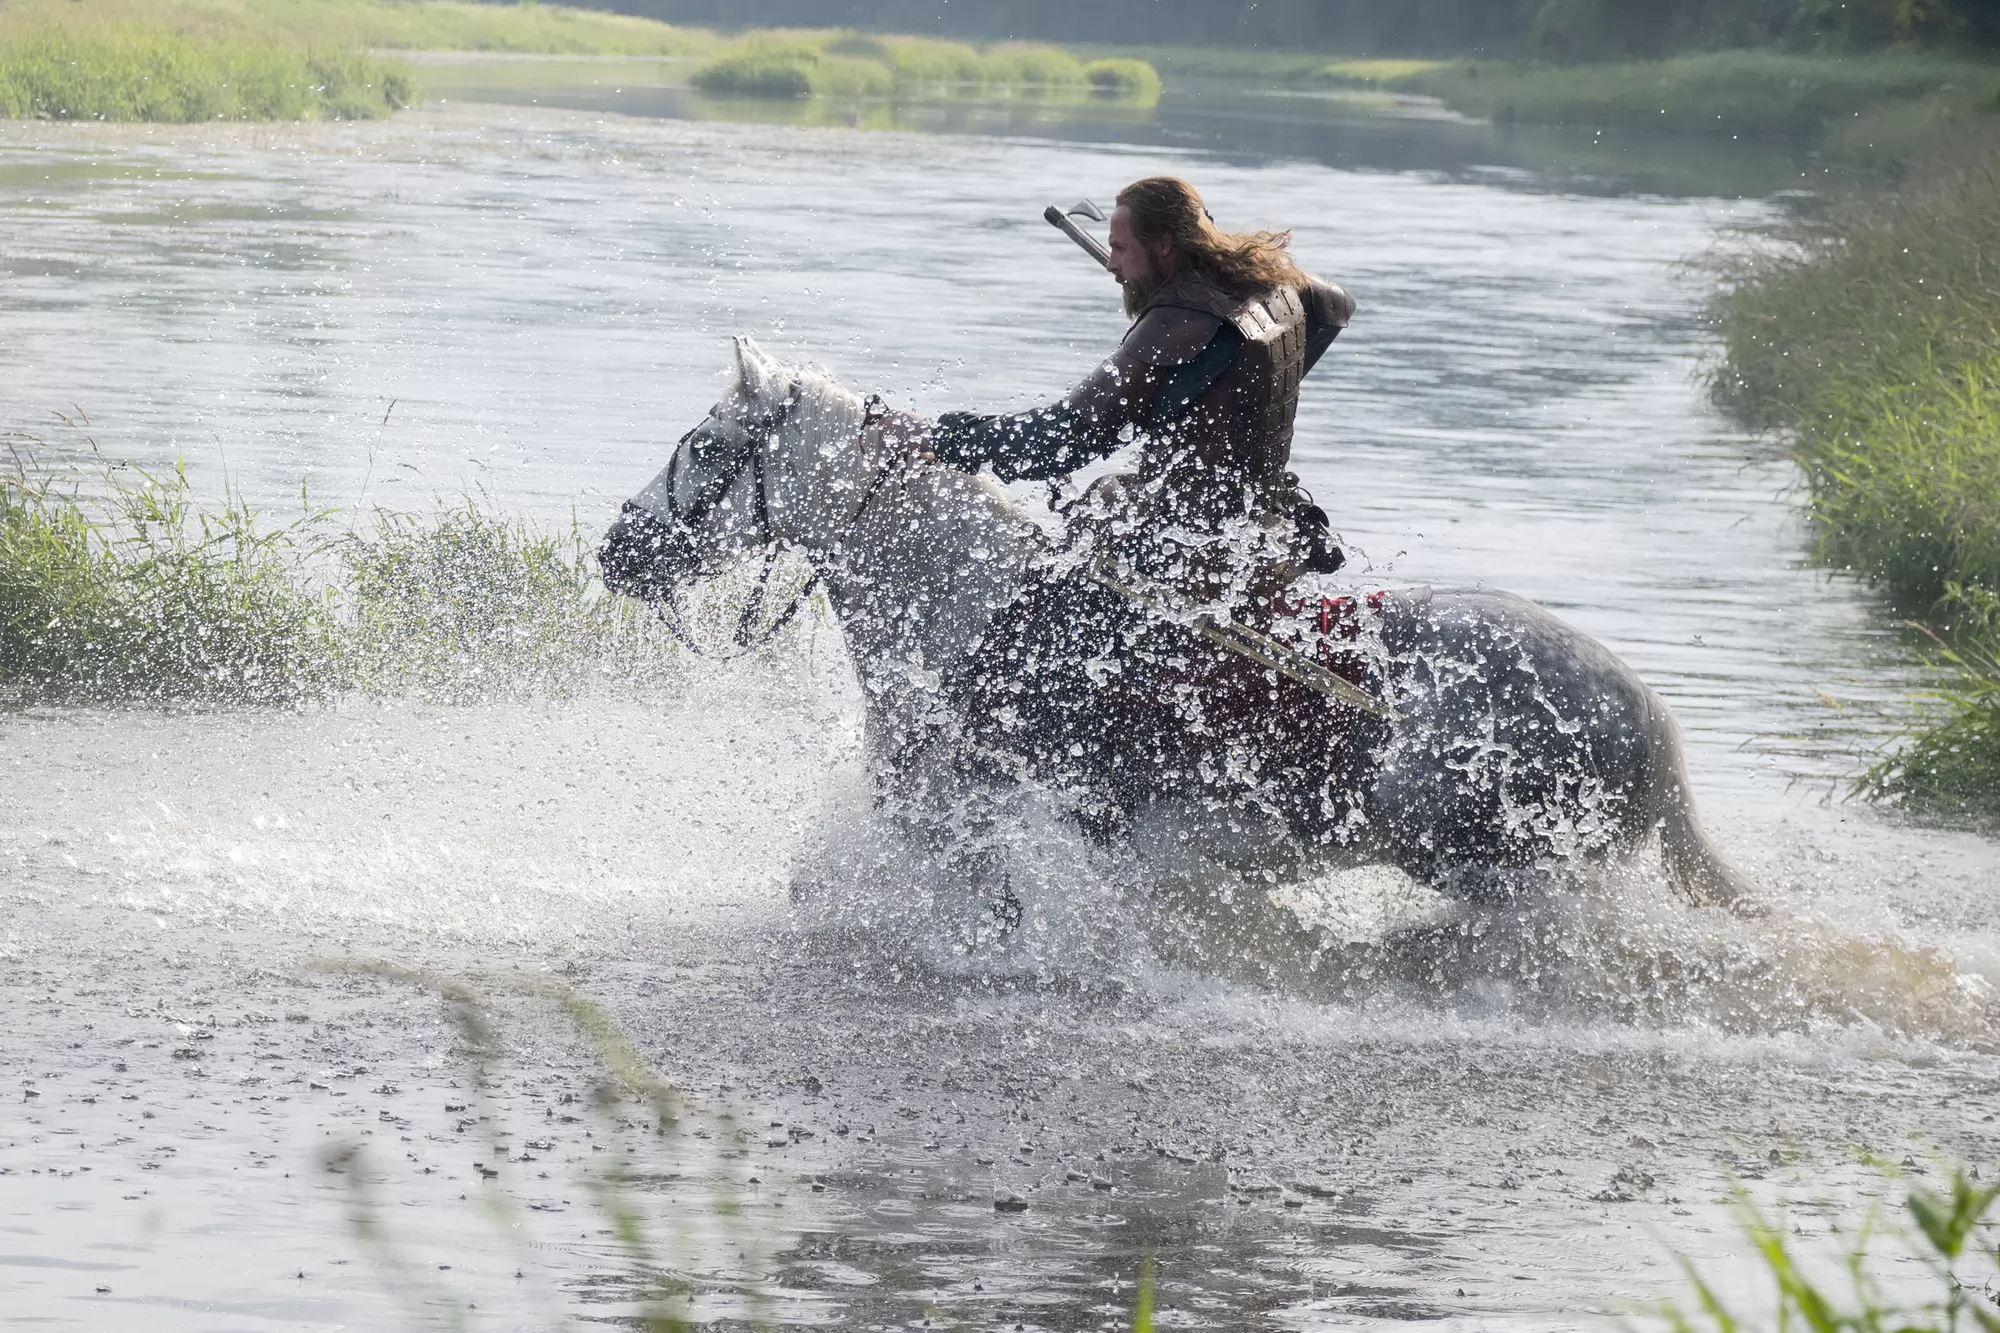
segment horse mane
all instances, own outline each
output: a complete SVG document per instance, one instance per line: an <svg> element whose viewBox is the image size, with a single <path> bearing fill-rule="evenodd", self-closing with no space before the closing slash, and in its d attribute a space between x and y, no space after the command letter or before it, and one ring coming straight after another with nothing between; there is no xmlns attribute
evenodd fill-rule
<svg viewBox="0 0 2000 1333"><path fill-rule="evenodd" d="M864 410L862 397L833 378L829 372L817 367L791 367L800 386L800 406L824 412L845 410L858 412Z"/></svg>
<svg viewBox="0 0 2000 1333"><path fill-rule="evenodd" d="M848 416L858 431L866 408L863 396L843 385L825 367L785 362L764 353L751 338L738 338L738 354L733 370L734 390L767 411L794 383L799 386L799 407L806 418L825 420ZM977 494L1014 521L1031 522L1013 496L997 481L985 475L968 474L935 462L909 464L912 470L946 489ZM748 360L752 355L763 363L764 393L753 393L745 382Z"/></svg>

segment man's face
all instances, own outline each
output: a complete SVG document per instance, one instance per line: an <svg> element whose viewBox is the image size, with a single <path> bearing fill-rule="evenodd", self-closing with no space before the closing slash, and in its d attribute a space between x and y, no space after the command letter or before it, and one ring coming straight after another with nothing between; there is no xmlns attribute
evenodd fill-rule
<svg viewBox="0 0 2000 1333"><path fill-rule="evenodd" d="M1129 206L1120 205L1111 214L1109 225L1110 272L1125 289L1125 306L1128 314L1134 315L1148 303L1162 281L1171 274L1167 261L1172 241L1162 237L1151 250L1141 244L1133 233Z"/></svg>
<svg viewBox="0 0 2000 1333"><path fill-rule="evenodd" d="M1152 257L1132 233L1130 208L1122 205L1114 209L1109 221L1109 235L1110 271L1121 284L1151 281L1153 274Z"/></svg>

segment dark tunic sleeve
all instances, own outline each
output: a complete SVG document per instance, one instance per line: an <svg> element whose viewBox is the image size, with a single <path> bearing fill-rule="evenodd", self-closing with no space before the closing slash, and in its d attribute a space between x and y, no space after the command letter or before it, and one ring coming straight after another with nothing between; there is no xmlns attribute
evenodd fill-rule
<svg viewBox="0 0 2000 1333"><path fill-rule="evenodd" d="M974 471L989 463L1002 481L1039 480L1067 474L1098 458L1107 456L1120 448L1120 423L1102 419L1102 414L1064 402L1012 415L982 415L960 412L942 414L934 424L930 447L940 462L959 470Z"/></svg>
<svg viewBox="0 0 2000 1333"><path fill-rule="evenodd" d="M1131 366L1123 377L1093 376L1062 402L1015 415L942 414L933 426L932 451L947 466L970 472L988 463L1002 480L1039 480L1067 474L1120 448L1125 426L1157 432L1178 422L1226 369L1244 340L1232 325L1222 324L1198 354L1183 363Z"/></svg>

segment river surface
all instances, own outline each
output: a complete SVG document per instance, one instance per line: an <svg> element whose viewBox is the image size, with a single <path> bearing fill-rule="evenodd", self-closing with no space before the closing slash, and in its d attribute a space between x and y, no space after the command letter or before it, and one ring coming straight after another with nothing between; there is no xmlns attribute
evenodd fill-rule
<svg viewBox="0 0 2000 1333"><path fill-rule="evenodd" d="M1161 1324L1193 1328L1592 1329L1680 1289L1676 1251L1754 1300L1729 1204L1737 1186L1790 1209L1802 1245L1830 1254L1885 1179L1863 1159L2000 1166L1991 982L2000 979L2000 857L1977 835L1912 828L1842 793L1906 713L1916 653L1866 591L1805 568L1788 464L1705 405L1699 257L1770 210L1738 189L1747 168L1546 152L1417 108L1167 104L1157 117L940 117L923 132L693 120L673 99L555 93L524 106L457 97L376 126L204 128L0 126L0 428L47 466L186 464L198 491L232 486L259 505L417 510L465 494L538 523L601 528L719 394L733 332L918 411L1027 406L1066 389L1122 332L1114 288L1039 219L1041 209L1163 170L1195 178L1224 227L1289 226L1307 266L1350 287L1360 311L1304 392L1296 464L1347 540L1356 583L1490 584L1540 599L1626 656L1678 709L1706 818L1770 907L1755 920L1687 908L1642 867L1585 895L1467 922L1472 943L1334 998L1161 962L1142 943L1144 865L1106 865L1055 824L1019 830L1030 918L1003 956L949 959L897 883L848 885L860 907L843 923L794 917L787 887L871 829L858 768L858 699L833 625L816 624L752 660L689 667L672 688L457 706L360 700L307 711L16 710L0 715L0 1323L76 1329L521 1328L639 1320L683 1294L704 1321L1070 1330L1127 1325L1149 1255ZM1353 932L1429 908L1414 885L1362 872L1310 887L1320 913ZM673 1110L602 1089L619 1053L567 995L587 995L686 1098ZM355 969L370 960L474 982L452 1007L421 977Z"/></svg>

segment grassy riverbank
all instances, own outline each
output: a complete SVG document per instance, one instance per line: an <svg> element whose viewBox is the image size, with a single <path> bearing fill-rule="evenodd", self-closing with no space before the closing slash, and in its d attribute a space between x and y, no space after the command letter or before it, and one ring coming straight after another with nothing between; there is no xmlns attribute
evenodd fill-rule
<svg viewBox="0 0 2000 1333"><path fill-rule="evenodd" d="M9 0L0 7L0 43L53 31L83 36L95 30L138 27L193 39L302 50L462 50L524 53L683 56L707 54L721 44L714 34L640 18L557 5L470 3L459 0L88 0Z"/></svg>
<svg viewBox="0 0 2000 1333"><path fill-rule="evenodd" d="M1831 135L1850 136L1858 119L1879 118L1886 109L1932 108L1939 115L1969 115L1983 108L2000 109L2000 63L1905 49L1846 55L1794 53L1770 50L1724 50L1657 61L1574 65L1533 65L1498 62L1451 62L1388 80L1389 86L1439 97L1455 109L1499 122L1818 141ZM1337 64L1317 77L1335 83L1343 76Z"/></svg>
<svg viewBox="0 0 2000 1333"><path fill-rule="evenodd" d="M550 6L458 3L454 0L133 0L8 0L0 9L0 117L145 121L364 119L385 116L418 100L418 82L408 64L380 52L400 49L689 56L712 51L721 43L711 34L637 18Z"/></svg>
<svg viewBox="0 0 2000 1333"><path fill-rule="evenodd" d="M385 116L419 97L413 71L383 51L434 50L673 57L700 60L691 81L706 93L771 98L1094 97L1148 107L1160 96L1161 78L1146 61L1119 55L1084 60L1057 46L1004 42L981 48L941 39L822 30L771 30L734 37L632 17L556 6L479 4L432 0L95 0L87 8L67 0L10 0L0 7L0 116L20 118L195 121L215 119L347 119Z"/></svg>
<svg viewBox="0 0 2000 1333"><path fill-rule="evenodd" d="M1880 584L1904 614L1923 618L1950 644L1940 658L1948 676L1923 731L1870 777L1876 792L1921 804L2000 813L2000 279L2000 150L1984 134L1941 157L1927 176L1895 192L1848 201L1823 217L1800 223L1784 243L1739 261L1727 275L1716 309L1725 348L1713 385L1717 398L1751 424L1785 432L1804 473L1818 559Z"/></svg>
<svg viewBox="0 0 2000 1333"><path fill-rule="evenodd" d="M331 120L380 119L417 99L416 78L406 65L357 52L311 53L134 28L105 30L83 35L46 34L0 46L0 118L185 122L219 120Z"/></svg>
<svg viewBox="0 0 2000 1333"><path fill-rule="evenodd" d="M699 61L691 81L710 94L787 98L1096 96L1151 106L1166 79L1270 87L1364 87L1436 96L1455 110L1497 121L1823 142L1845 161L1900 163L1946 128L2000 106L2000 63L1906 48L1845 55L1731 49L1651 61L1573 65L1424 59L1372 59L1288 50L1214 47L1067 48L1015 41L979 46L940 38L827 30L756 30L736 36L559 5L462 3L458 0L75 0L10 0L0 8L0 115L60 118L160 119L356 117L385 115L418 96L410 70L381 52L439 50L676 57Z"/></svg>
<svg viewBox="0 0 2000 1333"><path fill-rule="evenodd" d="M1148 46L1119 52L1107 47L1079 48L1095 54L1141 55L1169 81L1280 88L1373 89L1435 97L1455 111L1504 124L1530 124L1638 132L1784 140L1827 146L1844 160L1859 161L1882 155L1914 156L1980 115L2000 111L2000 59L1910 48L1844 53L1732 48L1655 60L1584 63L1420 58L1373 58L1285 50Z"/></svg>

